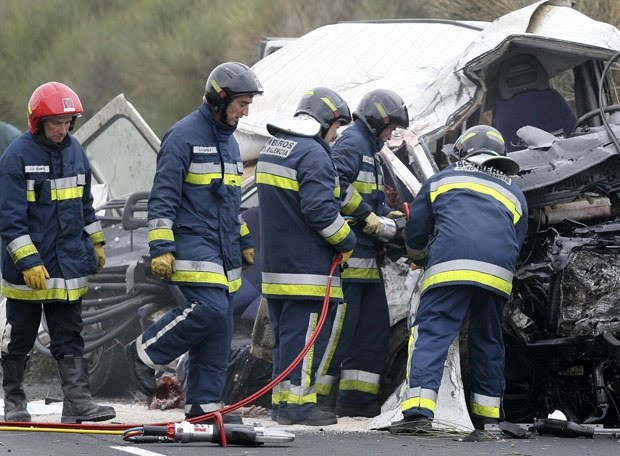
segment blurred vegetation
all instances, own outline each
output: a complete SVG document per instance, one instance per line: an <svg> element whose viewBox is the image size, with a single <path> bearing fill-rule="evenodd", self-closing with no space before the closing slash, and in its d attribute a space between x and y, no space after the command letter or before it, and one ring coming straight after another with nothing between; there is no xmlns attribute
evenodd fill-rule
<svg viewBox="0 0 620 456"><path fill-rule="evenodd" d="M252 65L257 61L257 42L265 36L298 36L322 25L344 21L371 19L430 17L434 18L490 21L514 9L531 4L534 0L433 0L305 0L301 2L284 0L1 0L0 5L0 60L2 67L0 74L0 118L24 130L26 126L26 104L33 90L42 83L54 80L66 83L78 93L85 108L84 119L88 118L119 93L124 93L160 138L172 123L192 110L200 103L206 78L213 67L221 62L232 60ZM575 8L593 17L616 25L620 24L620 2L605 0L578 0Z"/></svg>

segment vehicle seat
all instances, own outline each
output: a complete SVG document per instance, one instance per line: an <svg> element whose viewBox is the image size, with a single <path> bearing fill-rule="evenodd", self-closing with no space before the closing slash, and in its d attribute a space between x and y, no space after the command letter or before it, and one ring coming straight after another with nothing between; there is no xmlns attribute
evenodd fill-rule
<svg viewBox="0 0 620 456"><path fill-rule="evenodd" d="M562 131L567 135L572 133L577 120L576 116L562 95L555 90L549 87L548 76L539 62L533 55L523 54L514 57L502 63L498 73L498 97L493 118L493 126L501 132L505 139L508 152L523 148L516 133L518 129L526 125L534 126L551 133Z"/></svg>

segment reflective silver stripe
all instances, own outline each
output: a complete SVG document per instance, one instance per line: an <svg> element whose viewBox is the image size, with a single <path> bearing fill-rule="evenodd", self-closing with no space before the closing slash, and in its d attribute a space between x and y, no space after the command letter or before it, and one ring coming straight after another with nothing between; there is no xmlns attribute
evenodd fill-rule
<svg viewBox="0 0 620 456"><path fill-rule="evenodd" d="M237 269L230 270L226 273L228 281L232 282L232 281L240 279L242 275L242 268L235 268Z"/></svg>
<svg viewBox="0 0 620 456"><path fill-rule="evenodd" d="M275 284L309 285L327 286L328 276L323 275L309 274L274 273L262 272L262 278L263 282ZM340 277L332 277L332 287L341 287Z"/></svg>
<svg viewBox="0 0 620 456"><path fill-rule="evenodd" d="M84 229L87 233L87 234L91 235L95 233L103 231L101 225L99 221L96 221L84 227Z"/></svg>
<svg viewBox="0 0 620 456"><path fill-rule="evenodd" d="M326 239L339 231L346 222L342 216L338 214L335 220L327 227L318 232Z"/></svg>
<svg viewBox="0 0 620 456"><path fill-rule="evenodd" d="M261 162L259 161L256 168L256 172L259 173L259 172L271 174L283 177L294 180L297 180L297 171L294 169L286 167L282 165L266 162Z"/></svg>
<svg viewBox="0 0 620 456"><path fill-rule="evenodd" d="M378 266L375 258L359 258L351 257L347 262L349 268L364 269L376 269Z"/></svg>
<svg viewBox="0 0 620 456"><path fill-rule="evenodd" d="M473 260L453 260L434 265L427 269L425 273L426 278L436 274L458 270L472 270L495 276L504 280L507 282L512 282L513 277L513 273L510 271L497 265L485 262Z"/></svg>
<svg viewBox="0 0 620 456"><path fill-rule="evenodd" d="M187 317L194 309L197 305L197 302L192 302L190 306L184 309L183 312L163 327L149 339L145 341L142 341L142 335L136 342L136 346L138 347L138 351L145 355L141 359L146 362L145 358L150 361L147 363L151 368L156 366L145 351L149 346L153 344L165 334L180 323L187 319ZM141 341L143 343L137 343Z"/></svg>
<svg viewBox="0 0 620 456"><path fill-rule="evenodd" d="M86 185L86 176L83 174L78 174L77 177L77 184L80 185Z"/></svg>
<svg viewBox="0 0 620 456"><path fill-rule="evenodd" d="M343 199L341 203L341 207L343 207L347 205L351 200L355 194L356 190L352 185L348 185Z"/></svg>
<svg viewBox="0 0 620 456"><path fill-rule="evenodd" d="M61 178L55 179L50 181L52 189L58 189L60 190L65 189L74 188L78 186L78 176L72 176L70 177Z"/></svg>
<svg viewBox="0 0 620 456"><path fill-rule="evenodd" d="M222 409L225 405L221 402L216 402L212 403L198 404L203 414L209 413L218 410ZM197 404L187 404L184 406L184 410L185 414L187 414L191 412L192 406Z"/></svg>
<svg viewBox="0 0 620 456"><path fill-rule="evenodd" d="M364 171L360 171L356 177L356 181L361 182L372 184L375 184L376 182L375 176L374 172Z"/></svg>
<svg viewBox="0 0 620 456"><path fill-rule="evenodd" d="M409 398L418 397L432 400L433 402L437 401L438 394L434 390L418 387L408 388L406 396Z"/></svg>
<svg viewBox="0 0 620 456"><path fill-rule="evenodd" d="M245 222L243 217L240 213L238 216L238 220L241 225L245 224Z"/></svg>
<svg viewBox="0 0 620 456"><path fill-rule="evenodd" d="M337 349L341 333L343 328L347 305L345 301L338 304L329 338L324 354L317 371L317 379L316 383L327 386L330 390L336 380L336 376L326 375L331 365L333 357Z"/></svg>
<svg viewBox="0 0 620 456"><path fill-rule="evenodd" d="M27 181L26 179L26 187L28 191L34 191L35 187L35 181L33 180L28 179Z"/></svg>
<svg viewBox="0 0 620 456"><path fill-rule="evenodd" d="M15 239L9 243L7 245L7 250L11 255L18 249L28 245L33 245L33 243L29 235L24 235Z"/></svg>
<svg viewBox="0 0 620 456"><path fill-rule="evenodd" d="M470 395L470 402L478 404L489 407L495 407L499 408L501 404L501 398L497 397L488 396L472 392Z"/></svg>
<svg viewBox="0 0 620 456"><path fill-rule="evenodd" d="M149 229L167 228L171 229L173 226L173 221L169 219L151 219L153 220L149 220L148 225Z"/></svg>
<svg viewBox="0 0 620 456"><path fill-rule="evenodd" d="M514 204L519 215L523 215L523 211L520 202L513 193L502 186L488 180L478 178L465 176L449 176L431 183L430 188L430 193L437 191L441 186L466 182L488 187L501 194Z"/></svg>
<svg viewBox="0 0 620 456"><path fill-rule="evenodd" d="M288 391L290 395L300 396L298 397L302 398L311 394L315 393L315 389L314 385L313 385L309 387L292 385L292 383Z"/></svg>
<svg viewBox="0 0 620 456"><path fill-rule="evenodd" d="M183 260L177 260L175 263L177 271L187 271L210 272L225 275L224 267L214 262L199 261Z"/></svg>
<svg viewBox="0 0 620 456"><path fill-rule="evenodd" d="M81 277L79 278L70 279L54 278L46 279L45 281L47 289L65 290L69 291L73 290L77 290L88 286L88 277ZM21 285L13 284L3 279L2 284L3 287L10 288L17 290L32 292L33 289L25 285Z"/></svg>
<svg viewBox="0 0 620 456"><path fill-rule="evenodd" d="M88 285L88 278L86 277L81 277L79 278L69 279L65 280L67 290L74 290L89 286ZM52 280L64 280L62 279L49 279Z"/></svg>
<svg viewBox="0 0 620 456"><path fill-rule="evenodd" d="M345 380L351 380L362 381L366 383L379 385L380 381L380 375L378 374L365 371L357 370L343 370L341 373L341 381Z"/></svg>
<svg viewBox="0 0 620 456"><path fill-rule="evenodd" d="M201 174L221 173L222 168L220 163L196 163L192 162L189 167L189 173ZM224 172L227 174L238 174L238 168L237 164L225 163L224 166Z"/></svg>

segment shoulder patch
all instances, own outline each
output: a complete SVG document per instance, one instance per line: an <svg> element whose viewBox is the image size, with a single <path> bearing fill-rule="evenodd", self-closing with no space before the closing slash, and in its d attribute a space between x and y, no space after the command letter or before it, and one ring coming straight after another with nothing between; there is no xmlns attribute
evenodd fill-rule
<svg viewBox="0 0 620 456"><path fill-rule="evenodd" d="M263 154L274 155L279 156L284 158L288 156L292 151L297 144L297 141L288 140L272 137L266 144L260 153Z"/></svg>

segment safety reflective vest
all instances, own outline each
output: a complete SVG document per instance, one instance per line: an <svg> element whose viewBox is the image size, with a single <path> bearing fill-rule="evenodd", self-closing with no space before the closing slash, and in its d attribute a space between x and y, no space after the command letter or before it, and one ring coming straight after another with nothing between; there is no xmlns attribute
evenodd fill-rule
<svg viewBox="0 0 620 456"><path fill-rule="evenodd" d="M436 286L466 284L483 287L508 297L512 290L512 280L521 246L527 233L527 204L523 193L511 178L492 168L481 167L462 161L435 174L424 183L412 204L410 217L405 230L407 249L411 258L421 260L427 255L426 269L421 287L422 292ZM434 238L427 249L427 243L434 233Z"/></svg>
<svg viewBox="0 0 620 456"><path fill-rule="evenodd" d="M243 168L238 145L232 134L236 127L230 127L216 121L204 102L200 108L179 121L165 134L157 159L157 169L148 204L148 217L150 254L153 258L168 252L174 252L176 260L176 270L171 279L174 284L223 287L232 293L241 287L242 250L251 246L250 233L239 212Z"/></svg>
<svg viewBox="0 0 620 456"><path fill-rule="evenodd" d="M91 192L91 173L88 160L79 142L68 134L59 145L26 132L13 141L0 159L0 233L4 250L2 270L2 294L12 299L35 301L75 301L82 297L88 290L87 276L96 272L97 266L93 243L104 242L104 237L101 226L96 217ZM51 277L46 282L46 289L34 290L26 286L22 274L23 270L43 264Z"/></svg>

